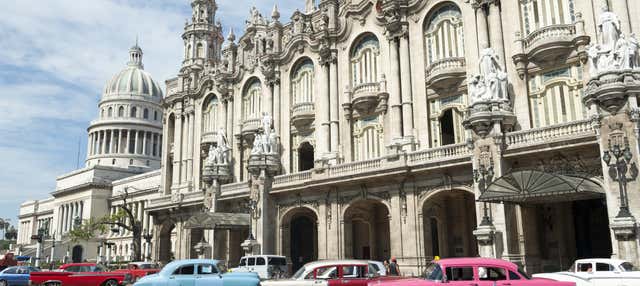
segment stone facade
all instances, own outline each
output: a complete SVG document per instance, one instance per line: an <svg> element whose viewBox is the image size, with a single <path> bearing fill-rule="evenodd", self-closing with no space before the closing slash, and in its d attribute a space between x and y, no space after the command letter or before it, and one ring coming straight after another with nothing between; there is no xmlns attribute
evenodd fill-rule
<svg viewBox="0 0 640 286"><path fill-rule="evenodd" d="M406 274L420 274L431 257L493 256L521 263L530 273L566 269L577 257L616 256L638 264L638 227L635 218L640 210L636 167L639 159L638 105L637 47L631 34L640 30L640 23L627 16L640 13L640 2L623 0L599 1L555 0L495 1L477 0L422 1L406 0L337 0L307 1L304 12L296 11L289 21L282 22L276 6L268 17L251 8L244 32L237 38L232 30L223 43L222 26L217 20L214 0L193 0L193 17L184 25L184 59L177 77L168 80L163 103L163 134L161 167L156 189L143 207L153 228L152 257L160 261L201 256L225 259L232 267L244 252L286 254L293 269L310 260L336 258L397 259ZM241 215L234 225L211 223L211 213Z"/></svg>

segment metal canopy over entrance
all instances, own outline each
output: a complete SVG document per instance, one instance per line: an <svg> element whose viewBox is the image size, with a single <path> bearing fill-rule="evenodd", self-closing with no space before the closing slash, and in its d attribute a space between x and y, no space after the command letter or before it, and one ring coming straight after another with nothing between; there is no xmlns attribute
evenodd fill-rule
<svg viewBox="0 0 640 286"><path fill-rule="evenodd" d="M507 174L497 179L487 186L486 191L479 196L478 201L498 203L496 202L527 203L543 203L582 200L588 199L601 198L605 196L603 188L591 180L577 175L564 175L550 173L537 170L519 170Z"/></svg>
<svg viewBox="0 0 640 286"><path fill-rule="evenodd" d="M244 229L249 228L250 224L250 218L249 214L239 213L219 213L208 212L204 213L201 213L194 215L188 220L185 223L184 228L191 229L195 228L208 229Z"/></svg>

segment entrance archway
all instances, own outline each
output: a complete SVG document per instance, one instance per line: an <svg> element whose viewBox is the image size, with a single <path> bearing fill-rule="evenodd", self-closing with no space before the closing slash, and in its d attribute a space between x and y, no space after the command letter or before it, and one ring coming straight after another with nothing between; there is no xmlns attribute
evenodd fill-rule
<svg viewBox="0 0 640 286"><path fill-rule="evenodd" d="M426 257L440 256L443 257L468 257L477 255L477 247L474 240L473 231L476 227L475 198L471 192L460 190L445 190L428 197L424 203L422 210L423 224L424 252Z"/></svg>
<svg viewBox="0 0 640 286"><path fill-rule="evenodd" d="M283 218L283 230L286 230L282 235L282 244L283 254L291 259L291 274L308 262L317 260L318 254L317 216L315 212L308 208L304 207L298 207L287 212Z"/></svg>
<svg viewBox="0 0 640 286"><path fill-rule="evenodd" d="M72 262L75 263L80 263L82 262L83 252L83 247L79 245L75 245L72 249Z"/></svg>
<svg viewBox="0 0 640 286"><path fill-rule="evenodd" d="M390 240L389 211L386 205L376 200L360 200L350 205L346 210L344 216L344 221L345 257L359 259L370 259L382 261L390 258Z"/></svg>
<svg viewBox="0 0 640 286"><path fill-rule="evenodd" d="M158 242L158 260L165 263L169 262L174 259L172 237L172 233L176 225L172 222L165 222L161 227Z"/></svg>

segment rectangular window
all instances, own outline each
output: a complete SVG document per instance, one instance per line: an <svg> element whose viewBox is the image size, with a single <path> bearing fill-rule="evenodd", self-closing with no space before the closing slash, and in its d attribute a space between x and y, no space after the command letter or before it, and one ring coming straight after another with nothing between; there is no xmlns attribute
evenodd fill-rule
<svg viewBox="0 0 640 286"><path fill-rule="evenodd" d="M473 281L474 279L474 275L473 268L471 267L447 267L445 273L446 271L446 276L449 282L450 281Z"/></svg>

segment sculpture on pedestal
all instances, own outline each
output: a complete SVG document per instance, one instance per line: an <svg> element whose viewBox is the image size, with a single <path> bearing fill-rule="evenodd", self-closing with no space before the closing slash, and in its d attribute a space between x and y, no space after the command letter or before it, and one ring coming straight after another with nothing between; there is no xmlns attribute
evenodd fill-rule
<svg viewBox="0 0 640 286"><path fill-rule="evenodd" d="M262 119L262 130L257 133L254 138L253 145L251 151L251 155L265 155L263 154L271 155L279 153L278 148L278 137L275 131L272 127L272 118L269 114L265 112Z"/></svg>
<svg viewBox="0 0 640 286"><path fill-rule="evenodd" d="M605 7L599 18L598 26L601 34L601 39L599 43L591 45L588 50L591 77L594 78L605 72L620 70L638 69L640 65L639 58L639 45L634 33L628 36L624 35L620 29L620 21L615 13L611 12Z"/></svg>
<svg viewBox="0 0 640 286"><path fill-rule="evenodd" d="M470 104L472 107L475 103L484 102L508 102L509 100L507 91L507 75L502 67L500 66L498 57L494 49L490 48L484 48L481 53L479 62L480 74L473 76L469 79L469 94Z"/></svg>

